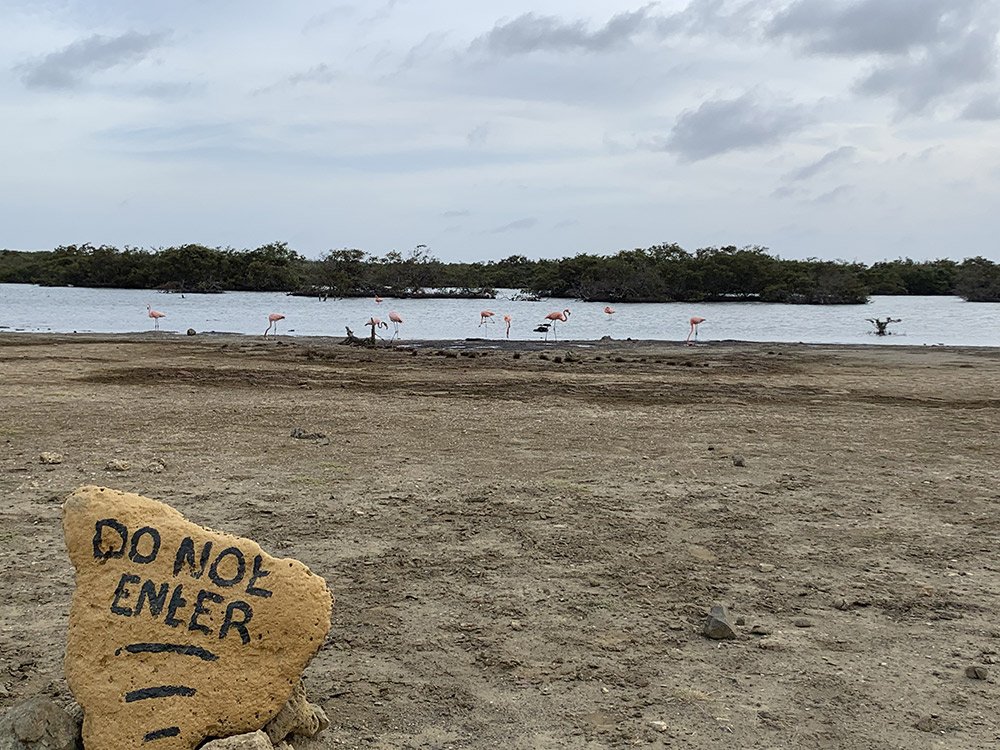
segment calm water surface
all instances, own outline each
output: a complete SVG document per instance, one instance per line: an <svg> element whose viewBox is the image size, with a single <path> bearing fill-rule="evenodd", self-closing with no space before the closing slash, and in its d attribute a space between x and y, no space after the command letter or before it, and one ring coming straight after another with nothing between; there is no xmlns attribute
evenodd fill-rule
<svg viewBox="0 0 1000 750"><path fill-rule="evenodd" d="M570 308L572 315L567 323L558 325L560 339L591 340L607 335L617 339L681 340L688 334L688 318L695 314L706 318L698 337L704 341L727 339L780 342L1000 346L1000 303L968 303L956 297L873 297L867 305L837 306L805 306L756 303L664 304L616 304L613 317L603 313L604 304L554 298L535 302L510 301L513 290L502 291L497 300L408 300L387 298L379 305L372 299L331 299L326 302L276 293L232 292L218 295L162 294L154 291L75 288L46 288L29 285L0 284L0 332L60 332L117 333L150 330L154 323L146 315L147 303L168 315L160 322L161 330L183 333L188 329L261 335L267 326L267 315L273 311L287 315L279 324L280 335L343 336L347 325L359 336L367 333L363 323L372 315L386 319L392 309L402 315L401 339L459 339L474 337L502 338L504 313L513 317L510 339L535 340L543 338L532 330L548 312ZM889 327L896 335L875 338L865 318L888 316L904 320ZM497 313L488 331L478 325L483 308Z"/></svg>

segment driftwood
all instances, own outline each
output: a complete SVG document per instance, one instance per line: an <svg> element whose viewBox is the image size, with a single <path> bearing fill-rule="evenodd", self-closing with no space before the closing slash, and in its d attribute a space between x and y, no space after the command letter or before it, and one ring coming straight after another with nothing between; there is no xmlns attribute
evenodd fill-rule
<svg viewBox="0 0 1000 750"><path fill-rule="evenodd" d="M374 341L366 338L360 338L355 335L350 328L345 326L347 337L340 344L347 345L369 347L374 346Z"/></svg>

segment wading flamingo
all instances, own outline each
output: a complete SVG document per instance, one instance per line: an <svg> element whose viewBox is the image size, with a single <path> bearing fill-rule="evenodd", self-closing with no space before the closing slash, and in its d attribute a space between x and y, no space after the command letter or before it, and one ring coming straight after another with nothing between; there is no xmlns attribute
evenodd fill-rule
<svg viewBox="0 0 1000 750"><path fill-rule="evenodd" d="M496 314L492 311L488 310L483 310L480 314L481 318L479 326L481 327L485 325L486 327L486 336L488 339L489 324L493 321L489 320Z"/></svg>
<svg viewBox="0 0 1000 750"><path fill-rule="evenodd" d="M393 339L398 338L399 334L399 325L404 322L402 318L398 313L394 311L390 311L388 315L394 326L394 332Z"/></svg>
<svg viewBox="0 0 1000 750"><path fill-rule="evenodd" d="M272 313L268 315L268 320L269 324L264 333L264 338L266 338L269 332L271 332L273 327L273 335L277 335L277 322L281 320L285 319L285 315L277 313Z"/></svg>
<svg viewBox="0 0 1000 750"><path fill-rule="evenodd" d="M560 312L552 312L546 315L547 320L551 321L553 335L555 340L558 340L556 329L556 322L567 322L570 315L570 309L565 309Z"/></svg>
<svg viewBox="0 0 1000 750"><path fill-rule="evenodd" d="M503 320L506 326L506 338L509 339L510 329L512 320L512 316L510 314L506 314L503 316Z"/></svg>
<svg viewBox="0 0 1000 750"><path fill-rule="evenodd" d="M367 326L371 327L371 343L374 344L377 335L376 330L378 328L388 329L388 324L376 317L371 317L366 324Z"/></svg>
<svg viewBox="0 0 1000 750"><path fill-rule="evenodd" d="M380 304L383 302L383 298L377 295L373 298L376 304Z"/></svg>
<svg viewBox="0 0 1000 750"><path fill-rule="evenodd" d="M609 306L604 307L604 311L609 317L614 315L616 311L611 307Z"/></svg>
<svg viewBox="0 0 1000 750"><path fill-rule="evenodd" d="M686 342L689 346L690 345L697 341L697 336L698 326L706 320L705 318L698 316L694 316L689 319L690 327L689 333ZM692 335L694 338L694 342L692 342Z"/></svg>
<svg viewBox="0 0 1000 750"><path fill-rule="evenodd" d="M159 330L159 319L166 317L165 313L152 309L150 305L148 304L146 305L148 317L154 320L154 330Z"/></svg>

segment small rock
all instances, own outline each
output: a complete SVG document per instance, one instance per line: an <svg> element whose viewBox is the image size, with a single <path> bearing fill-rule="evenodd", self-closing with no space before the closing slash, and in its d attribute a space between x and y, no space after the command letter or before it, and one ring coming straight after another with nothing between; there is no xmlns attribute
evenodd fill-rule
<svg viewBox="0 0 1000 750"><path fill-rule="evenodd" d="M793 622L794 626L800 628L809 628L814 627L814 622L807 618L796 618Z"/></svg>
<svg viewBox="0 0 1000 750"><path fill-rule="evenodd" d="M62 455L56 452L50 452L46 451L41 453L39 457L40 462L44 465L56 465L62 463L64 459Z"/></svg>
<svg viewBox="0 0 1000 750"><path fill-rule="evenodd" d="M308 702L303 683L299 680L288 700L279 712L264 728L268 738L274 743L279 743L294 734L311 738L330 725L325 713L321 707Z"/></svg>
<svg viewBox="0 0 1000 750"><path fill-rule="evenodd" d="M196 330L192 328L188 328L186 332L187 336L194 336L197 334Z"/></svg>
<svg viewBox="0 0 1000 750"><path fill-rule="evenodd" d="M833 607L837 609L842 611L846 611L850 609L851 605L846 598L838 598L833 601Z"/></svg>
<svg viewBox="0 0 1000 750"><path fill-rule="evenodd" d="M747 623L746 622L744 617L737 617L734 623L738 626L743 626Z"/></svg>
<svg viewBox="0 0 1000 750"><path fill-rule="evenodd" d="M290 437L303 440L319 440L327 437L324 433L316 432L307 432L300 427L296 427L291 430Z"/></svg>
<svg viewBox="0 0 1000 750"><path fill-rule="evenodd" d="M121 459L111 459L105 466L105 470L115 472L125 472L129 470L130 466L128 462Z"/></svg>
<svg viewBox="0 0 1000 750"><path fill-rule="evenodd" d="M771 564L763 563L759 563L757 567L762 572L773 572L775 569L775 565Z"/></svg>
<svg viewBox="0 0 1000 750"><path fill-rule="evenodd" d="M918 730L925 732L933 732L937 730L940 723L936 715L929 715L920 718L914 725Z"/></svg>
<svg viewBox="0 0 1000 750"><path fill-rule="evenodd" d="M713 445L708 445L707 448L708 451L713 451L715 450L715 446Z"/></svg>
<svg viewBox="0 0 1000 750"><path fill-rule="evenodd" d="M510 622L510 626L512 630L519 631L523 629L523 625L520 620L516 619L512 619Z"/></svg>
<svg viewBox="0 0 1000 750"><path fill-rule="evenodd" d="M787 642L771 637L766 637L757 641L757 647L763 650L780 652L788 650L788 646Z"/></svg>
<svg viewBox="0 0 1000 750"><path fill-rule="evenodd" d="M757 713L758 718L763 722L767 724L776 725L781 723L780 716L773 711L763 710L759 710Z"/></svg>
<svg viewBox="0 0 1000 750"><path fill-rule="evenodd" d="M665 721L656 720L650 722L649 726L658 732L665 732L668 730L668 726Z"/></svg>
<svg viewBox="0 0 1000 750"><path fill-rule="evenodd" d="M80 728L67 712L49 698L38 696L16 705L7 712L0 720L0 747L4 750L76 750Z"/></svg>
<svg viewBox="0 0 1000 750"><path fill-rule="evenodd" d="M738 454L732 454L732 462L735 467L745 467L745 461L742 455Z"/></svg>
<svg viewBox="0 0 1000 750"><path fill-rule="evenodd" d="M765 626L760 624L756 624L750 628L750 633L755 635L766 636L771 634L771 630Z"/></svg>
<svg viewBox="0 0 1000 750"><path fill-rule="evenodd" d="M166 469L165 463L158 459L154 459L148 463L143 467L142 471L156 474L163 473Z"/></svg>
<svg viewBox="0 0 1000 750"><path fill-rule="evenodd" d="M201 750L273 750L274 746L265 733L259 730L252 733L236 735L221 739L213 740L201 746Z"/></svg>
<svg viewBox="0 0 1000 750"><path fill-rule="evenodd" d="M713 605L702 629L702 634L709 638L716 640L732 639L736 638L736 634L729 620L728 614L725 607L721 605Z"/></svg>
<svg viewBox="0 0 1000 750"><path fill-rule="evenodd" d="M986 680L988 677L988 670L985 666L972 665L965 668L965 674L967 678L979 680Z"/></svg>

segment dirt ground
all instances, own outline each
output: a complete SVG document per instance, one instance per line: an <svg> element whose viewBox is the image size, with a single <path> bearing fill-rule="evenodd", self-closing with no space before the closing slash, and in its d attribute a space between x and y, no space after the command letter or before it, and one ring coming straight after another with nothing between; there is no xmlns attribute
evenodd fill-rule
<svg viewBox="0 0 1000 750"><path fill-rule="evenodd" d="M274 554L299 558L327 580L337 599L331 636L306 673L307 690L332 718L324 746L394 748L992 748L1000 745L1000 559L1000 351L967 349L720 344L696 347L632 342L547 345L422 344L414 351L357 349L322 340L155 336L0 336L0 707L41 692L69 701L61 660L73 578L61 536L60 504L67 491L90 482L168 501L195 522L253 538ZM700 634L706 611L723 603L738 623L736 640L713 641ZM328 441L290 438L295 427L326 434ZM43 450L64 455L59 465L41 465ZM986 666L987 680L966 677L969 666ZM105 469L114 458L128 463L127 472Z"/></svg>

